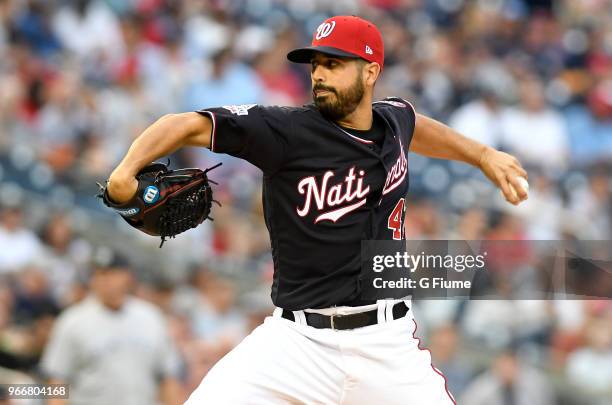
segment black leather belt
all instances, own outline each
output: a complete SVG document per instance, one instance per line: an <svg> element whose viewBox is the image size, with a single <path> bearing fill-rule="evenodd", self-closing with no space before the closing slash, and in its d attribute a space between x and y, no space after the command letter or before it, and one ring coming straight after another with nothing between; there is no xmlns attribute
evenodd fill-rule
<svg viewBox="0 0 612 405"><path fill-rule="evenodd" d="M317 313L304 312L307 325L315 328L322 329L329 328L337 330L343 330L354 329L374 325L378 323L378 308L373 310L347 315L336 315L328 316ZM404 317L407 313L409 309L404 302L398 302L392 307L393 320ZM295 321L293 312L288 310L283 309L282 317L291 321Z"/></svg>

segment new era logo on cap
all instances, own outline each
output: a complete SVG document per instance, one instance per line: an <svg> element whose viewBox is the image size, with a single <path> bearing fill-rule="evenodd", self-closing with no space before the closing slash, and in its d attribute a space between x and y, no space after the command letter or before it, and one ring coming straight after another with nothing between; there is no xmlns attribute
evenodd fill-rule
<svg viewBox="0 0 612 405"><path fill-rule="evenodd" d="M373 23L356 16L335 16L326 20L319 25L313 34L311 46L293 50L286 56L290 61L298 63L310 63L313 52L321 52L329 55L345 57L356 57L378 63L382 69L384 60L384 48L381 34Z"/></svg>

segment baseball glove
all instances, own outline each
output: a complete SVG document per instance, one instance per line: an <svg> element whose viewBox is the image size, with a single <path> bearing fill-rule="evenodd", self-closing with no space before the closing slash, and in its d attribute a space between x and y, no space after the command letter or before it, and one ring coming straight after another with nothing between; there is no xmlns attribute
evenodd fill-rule
<svg viewBox="0 0 612 405"><path fill-rule="evenodd" d="M152 163L144 168L137 174L138 186L137 191L130 201L120 204L115 203L109 198L107 188L108 180L105 185L98 183L101 192L96 196L101 198L105 205L115 210L128 224L141 231L150 235L161 237L160 249L167 238L172 238L181 233L197 226L207 219L214 220L209 216L213 202L220 204L213 199L213 194L210 183L217 184L207 177L207 172L219 166L219 164L203 171L195 168L190 168L170 170L166 164L160 163Z"/></svg>

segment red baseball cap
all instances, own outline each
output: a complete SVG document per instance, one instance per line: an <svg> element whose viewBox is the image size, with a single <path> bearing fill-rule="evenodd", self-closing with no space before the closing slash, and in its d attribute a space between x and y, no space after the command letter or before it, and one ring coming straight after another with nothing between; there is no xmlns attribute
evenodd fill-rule
<svg viewBox="0 0 612 405"><path fill-rule="evenodd" d="M334 16L321 23L313 35L311 46L293 50L287 54L288 60L297 63L310 63L314 52L320 52L329 55L364 59L369 62L377 62L383 69L384 57L384 47L382 37L378 29L373 23L356 16Z"/></svg>

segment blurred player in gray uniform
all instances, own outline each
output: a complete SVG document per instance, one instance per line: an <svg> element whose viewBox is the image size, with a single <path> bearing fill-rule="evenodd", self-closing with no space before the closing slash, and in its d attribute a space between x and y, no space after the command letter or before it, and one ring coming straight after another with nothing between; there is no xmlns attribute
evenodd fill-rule
<svg viewBox="0 0 612 405"><path fill-rule="evenodd" d="M130 405L179 404L179 386L175 378L178 370L178 358L168 334L163 315L155 306L129 295L132 279L128 262L121 256L106 249L100 249L95 256L90 286L92 294L83 301L64 311L56 321L41 364L44 373L48 375L52 383L69 383L69 400L49 401L50 405L68 404L107 405Z"/></svg>

